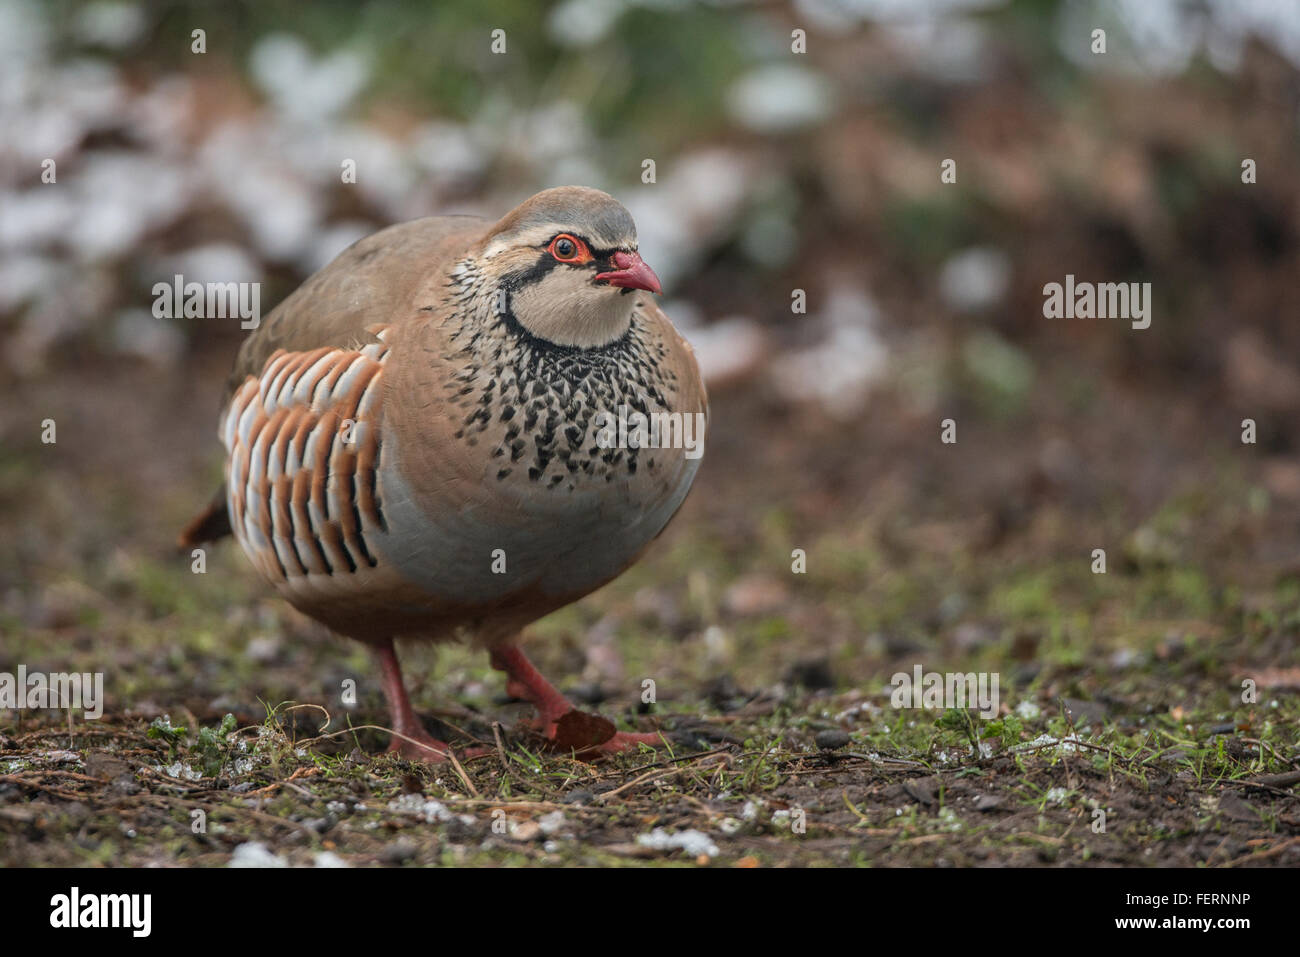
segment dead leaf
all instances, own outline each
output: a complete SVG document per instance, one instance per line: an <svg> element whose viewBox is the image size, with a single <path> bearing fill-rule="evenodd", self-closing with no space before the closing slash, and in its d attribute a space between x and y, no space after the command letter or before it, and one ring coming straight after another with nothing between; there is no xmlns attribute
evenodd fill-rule
<svg viewBox="0 0 1300 957"><path fill-rule="evenodd" d="M554 750L582 752L593 749L613 738L617 730L615 725L603 717L574 709L565 714L558 720L552 746Z"/></svg>

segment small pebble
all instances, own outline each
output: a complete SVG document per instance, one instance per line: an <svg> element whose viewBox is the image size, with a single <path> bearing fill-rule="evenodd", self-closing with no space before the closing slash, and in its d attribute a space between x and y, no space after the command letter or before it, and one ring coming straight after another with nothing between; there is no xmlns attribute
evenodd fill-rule
<svg viewBox="0 0 1300 957"><path fill-rule="evenodd" d="M839 729L831 729L818 732L815 736L814 740L817 747L822 750L836 750L847 746L851 739L848 733Z"/></svg>

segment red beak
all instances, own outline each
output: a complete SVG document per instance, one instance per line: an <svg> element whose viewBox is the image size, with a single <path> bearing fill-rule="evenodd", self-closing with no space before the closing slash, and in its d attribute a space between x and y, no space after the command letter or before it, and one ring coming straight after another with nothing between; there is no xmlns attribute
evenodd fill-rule
<svg viewBox="0 0 1300 957"><path fill-rule="evenodd" d="M612 255L611 260L616 270L599 274L595 278L599 280L607 280L610 285L623 288L644 290L657 294L661 291L661 284L655 273L641 258L637 252L626 252L618 251Z"/></svg>

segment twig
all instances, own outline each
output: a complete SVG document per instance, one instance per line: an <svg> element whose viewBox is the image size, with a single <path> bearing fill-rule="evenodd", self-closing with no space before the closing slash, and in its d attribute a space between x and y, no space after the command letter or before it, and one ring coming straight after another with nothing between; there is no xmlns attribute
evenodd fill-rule
<svg viewBox="0 0 1300 957"><path fill-rule="evenodd" d="M264 794L286 785L300 777L312 776L321 773L319 768L313 767L309 768L300 767L288 778L279 781L275 781L262 788L248 792L248 796L252 796ZM293 789L304 792L310 796L310 792L306 792L299 788Z"/></svg>
<svg viewBox="0 0 1300 957"><path fill-rule="evenodd" d="M1300 843L1300 837L1292 837L1262 852L1248 854L1224 863L1224 868L1232 867L1240 863L1249 862L1273 857L1285 850Z"/></svg>
<svg viewBox="0 0 1300 957"><path fill-rule="evenodd" d="M511 801L499 799L477 798L444 798L439 801L449 807L460 807L483 806L506 809L549 811L556 810L593 813L602 810L594 807L578 804L567 804L545 801Z"/></svg>
<svg viewBox="0 0 1300 957"><path fill-rule="evenodd" d="M1274 749L1272 745L1260 739L1244 737L1240 739L1243 743L1256 745L1260 748L1261 753L1266 749L1273 754L1274 758L1284 764L1295 765L1297 761L1288 759L1284 757Z"/></svg>
<svg viewBox="0 0 1300 957"><path fill-rule="evenodd" d="M86 794L71 792L45 786L37 782L18 775L1 775L0 783L12 783L37 790L43 793L68 800L77 801L84 801Z"/></svg>
<svg viewBox="0 0 1300 957"><path fill-rule="evenodd" d="M627 783L613 790L597 795L597 800L604 803L622 793L643 783L678 772L676 768L666 768L668 769L650 771Z"/></svg>
<svg viewBox="0 0 1300 957"><path fill-rule="evenodd" d="M1252 786L1272 788L1285 788L1300 782L1300 771L1293 771L1283 773L1257 776L1250 778L1240 779L1237 783Z"/></svg>
<svg viewBox="0 0 1300 957"><path fill-rule="evenodd" d="M693 761L721 753L731 751L733 746L725 745L714 749L689 755L685 755L628 769L625 773L634 773L644 770L659 768L686 761ZM753 753L763 753L761 752L749 752Z"/></svg>
<svg viewBox="0 0 1300 957"><path fill-rule="evenodd" d="M455 755L454 750L448 746L447 755L457 774L472 796L476 798L480 796L479 792Z"/></svg>
<svg viewBox="0 0 1300 957"><path fill-rule="evenodd" d="M497 752L501 764L502 770L508 772L509 768L507 755L504 749L501 733L501 725L499 721L493 721L492 728Z"/></svg>

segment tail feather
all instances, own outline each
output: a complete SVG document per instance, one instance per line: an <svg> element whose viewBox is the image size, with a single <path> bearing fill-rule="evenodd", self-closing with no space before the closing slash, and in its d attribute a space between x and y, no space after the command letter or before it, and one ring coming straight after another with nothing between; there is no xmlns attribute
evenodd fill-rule
<svg viewBox="0 0 1300 957"><path fill-rule="evenodd" d="M223 483L218 489L209 505L190 522L181 533L178 542L180 548L190 548L219 539L232 533L226 498L226 491Z"/></svg>

